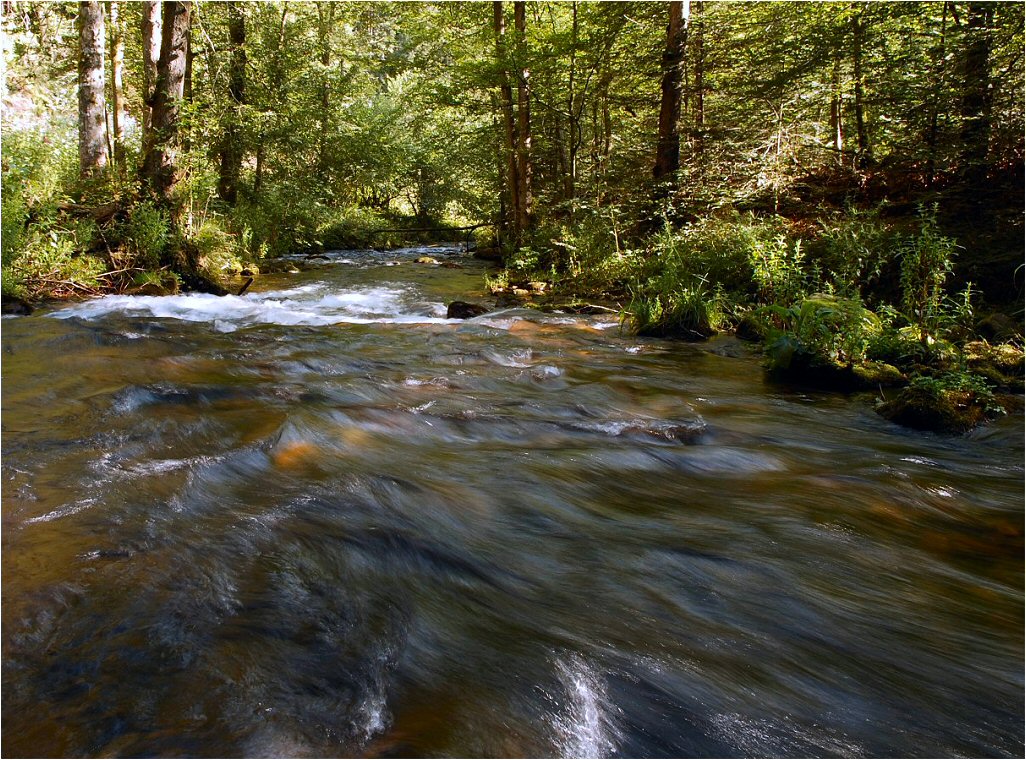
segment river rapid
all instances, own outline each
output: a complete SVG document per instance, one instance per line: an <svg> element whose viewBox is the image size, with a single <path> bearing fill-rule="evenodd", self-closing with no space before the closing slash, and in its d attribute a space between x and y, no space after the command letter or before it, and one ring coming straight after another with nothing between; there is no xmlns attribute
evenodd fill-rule
<svg viewBox="0 0 1026 760"><path fill-rule="evenodd" d="M1024 756L1023 419L1020 411L964 438L904 430L878 417L866 397L813 393L767 382L757 355L731 337L695 344L631 337L609 316L577 316L512 309L465 321L445 320L445 303L456 298L483 301L483 265L446 247L392 252L336 252L311 272L261 277L244 296L106 297L2 320L3 756L386 756L715 756ZM424 252L464 268L413 264Z"/></svg>

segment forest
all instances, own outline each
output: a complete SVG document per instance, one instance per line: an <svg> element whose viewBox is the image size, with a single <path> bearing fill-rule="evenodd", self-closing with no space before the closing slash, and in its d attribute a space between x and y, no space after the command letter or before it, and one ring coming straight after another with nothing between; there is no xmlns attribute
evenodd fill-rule
<svg viewBox="0 0 1026 760"><path fill-rule="evenodd" d="M1016 350L1023 322L1023 7L1014 2L695 3L4 2L3 271L5 308L106 293L227 292L239 271L274 271L281 255L471 236L479 252L502 263L487 284L500 303L607 304L638 334L700 339L725 329L764 344L770 370L844 388L911 383L920 400L947 398L971 414L937 424L968 428L1000 407L993 390L1021 390Z"/></svg>

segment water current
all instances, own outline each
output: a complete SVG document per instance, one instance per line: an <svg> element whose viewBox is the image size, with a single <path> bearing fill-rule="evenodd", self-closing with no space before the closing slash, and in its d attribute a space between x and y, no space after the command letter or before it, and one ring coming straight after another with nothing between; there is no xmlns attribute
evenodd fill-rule
<svg viewBox="0 0 1026 760"><path fill-rule="evenodd" d="M458 756L992 756L1023 757L1023 416L1018 412L964 438L905 431L874 415L870 400L771 385L751 349L729 337L697 345L628 336L613 318L509 309L463 322L445 319L445 303L455 298L483 301L483 266L445 246L428 252L463 268L413 264L426 250L331 253L316 270L261 277L244 296L107 297L2 320L3 756Z"/></svg>

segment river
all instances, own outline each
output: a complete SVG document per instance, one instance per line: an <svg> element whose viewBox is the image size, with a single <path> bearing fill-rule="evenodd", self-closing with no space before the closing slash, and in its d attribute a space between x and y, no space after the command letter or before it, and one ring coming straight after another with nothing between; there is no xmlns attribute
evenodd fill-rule
<svg viewBox="0 0 1026 760"><path fill-rule="evenodd" d="M512 309L462 322L444 319L446 301L483 299L483 265L446 247L389 252L336 252L319 268L292 275L263 275L244 296L108 297L2 320L3 756L20 756L458 756L975 756L1024 756L1023 417L1019 412L962 438L910 432L878 417L865 397L814 393L769 383L754 352L731 337L695 344L631 337L609 316L576 316ZM463 268L413 264L425 252Z"/></svg>

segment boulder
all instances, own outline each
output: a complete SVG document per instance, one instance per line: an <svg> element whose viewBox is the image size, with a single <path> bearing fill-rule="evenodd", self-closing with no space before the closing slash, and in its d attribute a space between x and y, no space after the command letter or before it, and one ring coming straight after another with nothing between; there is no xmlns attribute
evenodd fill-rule
<svg viewBox="0 0 1026 760"><path fill-rule="evenodd" d="M421 256L414 260L414 264L420 264L437 265L439 262L435 259L431 257L427 256Z"/></svg>
<svg viewBox="0 0 1026 760"><path fill-rule="evenodd" d="M4 315L28 315L32 313L34 309L32 305L25 301L15 298L4 298L0 306L0 312Z"/></svg>
<svg viewBox="0 0 1026 760"><path fill-rule="evenodd" d="M993 313L978 322L976 326L977 332L983 337L989 340L1005 341L1011 339L1021 332L1016 323L1011 317L1001 313Z"/></svg>
<svg viewBox="0 0 1026 760"><path fill-rule="evenodd" d="M501 249L494 247L478 248L473 252L473 257L477 259L496 262L501 262L503 257Z"/></svg>
<svg viewBox="0 0 1026 760"><path fill-rule="evenodd" d="M981 376L998 389L1021 393L1024 387L1024 354L1022 350L1009 344L992 345L984 341L966 343L963 349L967 369Z"/></svg>
<svg viewBox="0 0 1026 760"><path fill-rule="evenodd" d="M901 425L916 429L955 434L967 432L988 419L987 409L970 392L953 390L937 390L913 384L903 390L894 398L879 405L876 410L884 418Z"/></svg>
<svg viewBox="0 0 1026 760"><path fill-rule="evenodd" d="M488 312L487 308L481 305L462 301L453 301L448 305L446 319L467 319L482 315Z"/></svg>

